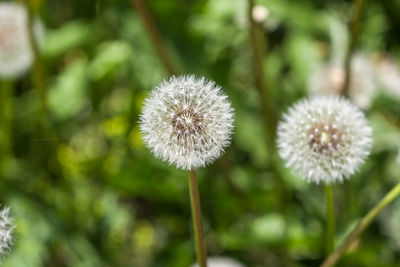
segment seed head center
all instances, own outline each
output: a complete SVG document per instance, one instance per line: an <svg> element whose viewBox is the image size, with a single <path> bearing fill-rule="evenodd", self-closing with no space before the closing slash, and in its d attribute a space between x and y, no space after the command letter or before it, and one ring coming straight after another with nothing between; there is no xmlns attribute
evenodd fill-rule
<svg viewBox="0 0 400 267"><path fill-rule="evenodd" d="M189 106L185 106L177 108L175 112L171 121L171 124L175 133L179 136L186 135L192 135L196 133L202 132L204 128L203 121L203 116L193 108Z"/></svg>
<svg viewBox="0 0 400 267"><path fill-rule="evenodd" d="M339 144L341 143L342 135L337 128L336 125L332 124L318 123L311 128L308 134L309 142L310 147L316 152L323 154L336 150Z"/></svg>

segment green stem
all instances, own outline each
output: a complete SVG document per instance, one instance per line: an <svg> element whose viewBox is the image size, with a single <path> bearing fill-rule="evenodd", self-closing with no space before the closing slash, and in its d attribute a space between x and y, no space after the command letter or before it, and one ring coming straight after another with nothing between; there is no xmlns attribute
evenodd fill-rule
<svg viewBox="0 0 400 267"><path fill-rule="evenodd" d="M358 237L372 222L380 212L396 198L400 193L400 181L390 192L386 194L382 200L365 215L359 223L343 242L336 250L336 251L329 256L321 266L322 267L327 267L334 266L337 261L339 260L342 255L347 249Z"/></svg>
<svg viewBox="0 0 400 267"><path fill-rule="evenodd" d="M44 76L44 72L42 59L40 54L39 47L35 33L35 11L38 7L36 6L28 0L25 0L25 4L28 10L28 19L29 41L33 52L34 58L34 63L32 75L32 81L34 85L40 96L42 113L45 114L47 113L46 94L46 88Z"/></svg>
<svg viewBox="0 0 400 267"><path fill-rule="evenodd" d="M201 211L200 200L197 183L196 174L194 170L189 170L189 184L190 194L191 208L192 216L194 231L195 238L196 250L198 261L200 267L207 267L207 261L206 250L203 231Z"/></svg>
<svg viewBox="0 0 400 267"><path fill-rule="evenodd" d="M175 67L172 63L168 55L165 45L155 24L146 5L146 1L140 0L132 0L133 4L137 10L140 17L151 39L153 45L158 55L160 60L169 74L170 75L176 75L177 71Z"/></svg>
<svg viewBox="0 0 400 267"><path fill-rule="evenodd" d="M252 11L254 7L254 0L249 0L248 9L248 18L250 22L250 32L251 42L253 53L253 61L255 74L256 84L260 97L263 118L265 130L267 131L268 150L272 150L275 146L276 118L273 106L272 98L268 89L267 84L265 77L264 64L264 59L266 47L266 42L259 24L254 20L252 15Z"/></svg>
<svg viewBox="0 0 400 267"><path fill-rule="evenodd" d="M331 185L325 185L324 187L325 191L326 205L326 251L327 255L329 255L333 252L334 248L335 234L335 224L334 205L332 187Z"/></svg>
<svg viewBox="0 0 400 267"><path fill-rule="evenodd" d="M348 97L349 95L349 89L351 77L351 62L352 56L357 44L360 30L360 21L363 8L365 4L365 0L355 0L352 16L349 23L349 30L350 34L349 38L349 42L347 50L345 57L344 68L345 66L345 80L342 91L342 94Z"/></svg>
<svg viewBox="0 0 400 267"><path fill-rule="evenodd" d="M5 166L7 159L12 153L12 128L13 106L13 83L10 81L1 81L0 96L0 156L0 168L3 170Z"/></svg>

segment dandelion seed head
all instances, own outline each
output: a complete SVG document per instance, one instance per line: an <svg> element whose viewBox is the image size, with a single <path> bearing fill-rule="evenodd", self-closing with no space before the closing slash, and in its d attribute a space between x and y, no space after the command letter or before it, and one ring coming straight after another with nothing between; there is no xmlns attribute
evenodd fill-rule
<svg viewBox="0 0 400 267"><path fill-rule="evenodd" d="M233 109L226 96L222 92L221 88L214 83L203 78L196 78L192 76L177 76L163 82L153 90L149 97L145 101L140 118L141 122L141 130L145 143L152 151L156 157L175 165L179 168L189 170L202 167L218 158L230 143L233 126Z"/></svg>
<svg viewBox="0 0 400 267"><path fill-rule="evenodd" d="M0 77L7 78L15 78L23 74L26 70L30 68L33 62L33 54L29 39L28 22L28 16L26 8L20 4L12 2L2 2L0 5ZM43 34L43 29L41 24L37 21L34 26L36 35L41 37Z"/></svg>
<svg viewBox="0 0 400 267"><path fill-rule="evenodd" d="M13 243L13 239L12 234L15 227L13 223L13 221L9 214L10 210L9 208L3 208L0 212L0 256L2 256L11 250L11 248Z"/></svg>
<svg viewBox="0 0 400 267"><path fill-rule="evenodd" d="M376 85L372 65L366 56L360 54L356 54L351 61L351 77L349 83L349 97L356 105L364 109L366 109L370 107L374 96L376 92ZM336 63L328 63L320 66L310 77L308 86L310 93L315 95L322 94L340 94L344 86L346 73L344 67Z"/></svg>
<svg viewBox="0 0 400 267"><path fill-rule="evenodd" d="M372 130L368 125L364 114L355 106L349 101L341 97L334 95L327 95L323 96L315 96L308 99L301 100L293 105L284 116L282 121L278 124L278 136L277 141L280 155L286 162L287 167L291 167L294 171L308 181L330 183L337 181L342 181L354 173L364 161L369 154L372 144Z"/></svg>
<svg viewBox="0 0 400 267"><path fill-rule="evenodd" d="M261 5L257 5L253 7L252 12L252 16L254 21L258 23L262 23L266 21L269 15L269 11L265 6Z"/></svg>

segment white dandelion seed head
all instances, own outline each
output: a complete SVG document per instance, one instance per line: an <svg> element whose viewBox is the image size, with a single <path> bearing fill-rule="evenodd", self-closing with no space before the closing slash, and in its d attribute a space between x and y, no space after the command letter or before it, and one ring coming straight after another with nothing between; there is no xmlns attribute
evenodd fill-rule
<svg viewBox="0 0 400 267"><path fill-rule="evenodd" d="M355 172L368 156L372 146L372 130L368 125L367 121L363 113L349 101L341 97L334 95L326 95L324 96L316 96L306 99L301 100L293 105L284 116L282 121L278 125L277 141L280 156L286 161L286 166L291 168L305 179L316 183L323 182L328 184L337 181L342 182L344 178L347 178Z"/></svg>
<svg viewBox="0 0 400 267"><path fill-rule="evenodd" d="M366 56L357 53L352 59L351 64L351 77L349 83L349 97L358 107L365 109L370 107L376 92L376 84L372 65ZM322 94L340 94L345 82L345 69L341 64L335 63L322 64L311 76L310 75L308 86L310 93L315 95Z"/></svg>
<svg viewBox="0 0 400 267"><path fill-rule="evenodd" d="M16 78L28 70L31 66L33 62L33 52L29 41L28 20L28 16L26 8L20 4L12 2L2 2L0 5L0 77L7 78ZM34 27L35 34L38 39L43 37L43 25L38 21L36 21Z"/></svg>
<svg viewBox="0 0 400 267"><path fill-rule="evenodd" d="M237 261L228 257L211 257L207 258L207 266L210 267L244 267L244 265ZM197 262L190 267L197 267L199 266Z"/></svg>
<svg viewBox="0 0 400 267"><path fill-rule="evenodd" d="M265 6L261 5L257 5L253 7L252 12L252 16L254 21L258 23L262 23L266 21L269 16L269 11Z"/></svg>
<svg viewBox="0 0 400 267"><path fill-rule="evenodd" d="M0 211L0 256L1 256L10 251L13 243L13 239L12 234L15 227L15 226L12 219L9 214L10 210L7 206L1 210Z"/></svg>
<svg viewBox="0 0 400 267"><path fill-rule="evenodd" d="M146 144L157 157L182 169L190 170L202 167L218 158L230 143L233 126L233 109L227 97L215 83L204 78L196 78L192 75L173 77L163 82L152 91L149 97L145 101L140 118L141 122L140 128Z"/></svg>

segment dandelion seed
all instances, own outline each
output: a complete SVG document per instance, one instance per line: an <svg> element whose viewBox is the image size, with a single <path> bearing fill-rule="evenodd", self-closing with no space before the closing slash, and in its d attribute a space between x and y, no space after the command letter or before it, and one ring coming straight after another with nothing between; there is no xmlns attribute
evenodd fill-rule
<svg viewBox="0 0 400 267"><path fill-rule="evenodd" d="M3 208L0 212L0 255L2 256L11 250L11 247L13 243L12 232L15 227L12 219L9 215L10 208Z"/></svg>
<svg viewBox="0 0 400 267"><path fill-rule="evenodd" d="M315 183L323 182L329 184L336 181L341 181L354 173L364 161L369 154L372 144L372 130L368 125L364 114L355 106L349 101L341 97L334 95L326 96L315 96L308 99L301 100L295 104L284 116L278 127L278 137L277 141L280 155L286 162L287 167L290 167L308 181L317 182Z"/></svg>
<svg viewBox="0 0 400 267"><path fill-rule="evenodd" d="M185 170L191 170L202 167L218 158L230 143L233 126L233 110L227 96L222 93L221 88L214 83L203 78L198 79L193 76L177 76L163 82L153 90L149 98L145 100L144 106L140 118L141 122L140 126L144 141L156 157Z"/></svg>

